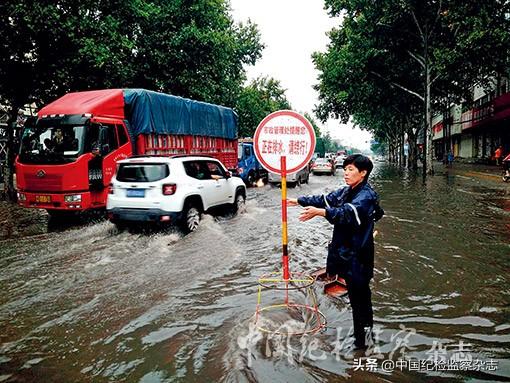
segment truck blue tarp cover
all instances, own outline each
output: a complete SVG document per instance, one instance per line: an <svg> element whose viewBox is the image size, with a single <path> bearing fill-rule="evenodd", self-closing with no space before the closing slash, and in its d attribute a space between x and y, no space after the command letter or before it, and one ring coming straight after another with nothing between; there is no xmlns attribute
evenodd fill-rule
<svg viewBox="0 0 510 383"><path fill-rule="evenodd" d="M130 128L133 135L158 133L159 134L193 135L219 137L229 139L237 139L237 116L232 109L220 106L141 89L124 89L125 115L130 123Z"/></svg>

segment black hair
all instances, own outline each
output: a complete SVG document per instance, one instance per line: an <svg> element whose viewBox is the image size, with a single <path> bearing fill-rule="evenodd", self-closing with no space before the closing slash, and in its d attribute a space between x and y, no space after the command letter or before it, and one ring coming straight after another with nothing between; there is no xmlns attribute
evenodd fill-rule
<svg viewBox="0 0 510 383"><path fill-rule="evenodd" d="M365 176L364 179L365 183L366 182L373 168L373 164L371 160L366 156L361 154L352 154L354 155L349 155L344 161L342 167L345 169L346 166L351 164L355 166L360 172L366 169L367 173Z"/></svg>

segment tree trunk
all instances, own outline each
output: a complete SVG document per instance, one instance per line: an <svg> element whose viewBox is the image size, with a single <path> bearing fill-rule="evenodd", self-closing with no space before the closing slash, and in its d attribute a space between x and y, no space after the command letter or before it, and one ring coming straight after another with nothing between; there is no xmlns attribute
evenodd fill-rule
<svg viewBox="0 0 510 383"><path fill-rule="evenodd" d="M399 167L401 167L403 166L402 157L403 148L402 143L400 136L398 138L398 145L397 158Z"/></svg>
<svg viewBox="0 0 510 383"><path fill-rule="evenodd" d="M400 165L401 167L405 167L406 166L405 161L404 140L405 141L403 125L402 127L400 137Z"/></svg>
<svg viewBox="0 0 510 383"><path fill-rule="evenodd" d="M412 128L409 128L407 133L408 135L409 152L409 156L407 165L409 169L417 170L418 166L417 162L418 158L417 137L417 135L413 133Z"/></svg>
<svg viewBox="0 0 510 383"><path fill-rule="evenodd" d="M14 202L16 201L16 191L14 185L14 162L15 156L14 133L16 126L17 119L19 107L15 105L10 109L9 119L7 124L7 128L6 159L4 165L4 195L6 200Z"/></svg>
<svg viewBox="0 0 510 383"><path fill-rule="evenodd" d="M428 59L426 56L425 76L426 74L425 87L425 96L424 100L425 108L425 130L424 151L425 149L424 158L424 173L423 175L425 179L427 175L431 175L434 173L433 166L433 150L432 141L433 137L432 124L431 99L431 77L430 68L428 64Z"/></svg>
<svg viewBox="0 0 510 383"><path fill-rule="evenodd" d="M394 154L393 152L394 157L394 161L397 166L399 166L399 155L398 157L399 149L399 145L398 138L394 138Z"/></svg>

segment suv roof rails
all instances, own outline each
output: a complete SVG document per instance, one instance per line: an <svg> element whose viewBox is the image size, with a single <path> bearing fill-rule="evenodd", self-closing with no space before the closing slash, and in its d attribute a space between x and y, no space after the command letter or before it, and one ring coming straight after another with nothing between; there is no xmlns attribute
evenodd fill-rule
<svg viewBox="0 0 510 383"><path fill-rule="evenodd" d="M148 155L132 155L127 158L136 158L153 157L169 157L171 156L163 155L150 155L146 154Z"/></svg>
<svg viewBox="0 0 510 383"><path fill-rule="evenodd" d="M198 154L178 154L176 155L172 155L169 157L173 158L177 158L194 157L203 157L216 159L216 157L208 155Z"/></svg>

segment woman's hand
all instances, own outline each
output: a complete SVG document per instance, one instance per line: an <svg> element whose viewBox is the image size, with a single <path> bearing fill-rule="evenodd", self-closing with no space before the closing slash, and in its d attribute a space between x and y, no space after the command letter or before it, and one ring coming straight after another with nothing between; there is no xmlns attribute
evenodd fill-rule
<svg viewBox="0 0 510 383"><path fill-rule="evenodd" d="M324 217L326 212L325 209L322 209L310 206L306 206L308 207L304 207L299 217L299 220L303 222L311 219L315 217L316 216L322 216Z"/></svg>
<svg viewBox="0 0 510 383"><path fill-rule="evenodd" d="M295 198L288 198L287 201L287 206L297 206L299 205L297 199Z"/></svg>

